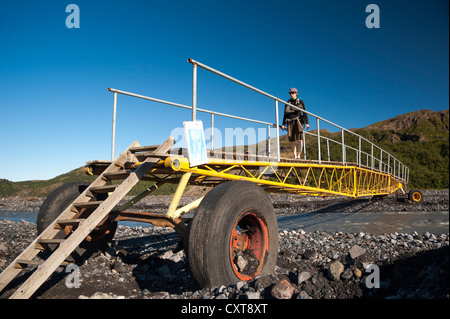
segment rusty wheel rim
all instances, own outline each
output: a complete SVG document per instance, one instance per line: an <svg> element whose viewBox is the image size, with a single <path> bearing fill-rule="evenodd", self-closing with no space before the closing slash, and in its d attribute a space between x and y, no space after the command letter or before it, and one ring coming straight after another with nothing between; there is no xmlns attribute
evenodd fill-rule
<svg viewBox="0 0 450 319"><path fill-rule="evenodd" d="M418 202L419 201L421 200L421 194L418 192L414 192L413 195L413 200Z"/></svg>
<svg viewBox="0 0 450 319"><path fill-rule="evenodd" d="M244 212L237 220L234 224L230 240L230 259L233 270L236 276L241 280L246 281L255 277L260 273L264 266L269 249L268 230L267 225L256 213L250 212Z"/></svg>

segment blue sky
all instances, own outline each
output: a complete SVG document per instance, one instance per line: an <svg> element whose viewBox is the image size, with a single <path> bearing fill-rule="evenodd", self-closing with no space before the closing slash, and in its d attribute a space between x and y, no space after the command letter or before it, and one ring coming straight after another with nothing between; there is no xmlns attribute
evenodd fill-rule
<svg viewBox="0 0 450 319"><path fill-rule="evenodd" d="M186 60L192 58L237 78L269 93L287 100L289 87L297 87L309 111L347 128L363 127L378 121L421 109L439 110L448 109L449 47L448 0L418 1L382 0L312 1L288 0L260 1L179 1L93 1L75 0L13 1L2 1L0 15L0 177L15 181L51 178L96 159L110 159L113 94L106 90L110 87L191 105L192 66ZM190 111L120 96L118 100L116 155L137 139L142 145L158 144L171 134L172 130L191 118ZM275 121L273 101L200 69L198 75L198 106L266 121ZM365 24L366 16L365 8L372 2L380 7L380 29L368 29ZM80 8L80 28L67 29L65 8L73 2ZM249 127L244 122L216 120L217 127ZM210 124L209 116L199 116L206 129Z"/></svg>

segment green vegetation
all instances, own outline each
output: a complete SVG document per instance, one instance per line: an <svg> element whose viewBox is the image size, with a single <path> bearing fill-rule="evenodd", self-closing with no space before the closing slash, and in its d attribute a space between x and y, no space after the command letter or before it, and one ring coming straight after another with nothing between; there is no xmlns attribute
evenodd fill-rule
<svg viewBox="0 0 450 319"><path fill-rule="evenodd" d="M0 196L5 197L13 196L46 197L55 189L64 184L75 182L81 182L81 181L90 183L98 176L90 176L85 174L83 167L82 167L48 180L38 181L12 182L4 179L0 179ZM177 184L164 184L152 194L157 195L165 195L172 194L176 191ZM134 187L130 192L129 195L137 195L155 183L148 181L146 182L141 182Z"/></svg>
<svg viewBox="0 0 450 319"><path fill-rule="evenodd" d="M449 110L437 112L423 110L405 114L353 131L390 153L410 168L410 182L409 186L422 189L444 189L449 188ZM64 184L77 181L92 182L96 176L89 176L84 173L82 168L78 168L67 173L45 181L12 182L4 179L0 179L0 196L6 197L11 196L47 196L51 191ZM328 147L331 161L342 161L342 147L336 143L321 141L321 159L328 160ZM307 159L317 159L317 138L312 136L306 136L306 148ZM347 131L344 135L345 144L357 149L359 145L359 139ZM166 184L152 194L158 195L173 194L177 185L173 184ZM290 156L290 146L286 136L282 136L280 141L282 156ZM141 182L132 189L130 195L136 195L148 187L154 182ZM321 135L337 141L342 139L341 132L331 133L321 129ZM356 162L356 151L347 148L345 155L347 162ZM370 144L362 142L362 151L371 154ZM362 155L362 164L367 163L367 156ZM375 149L374 156L379 158L380 154L379 150Z"/></svg>

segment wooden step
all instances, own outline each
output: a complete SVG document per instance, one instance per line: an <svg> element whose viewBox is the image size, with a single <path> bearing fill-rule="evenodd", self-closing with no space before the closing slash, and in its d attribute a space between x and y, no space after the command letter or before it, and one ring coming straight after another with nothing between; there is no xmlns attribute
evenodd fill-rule
<svg viewBox="0 0 450 319"><path fill-rule="evenodd" d="M65 241L65 239L58 239L52 238L54 239L38 239L38 243L43 244L59 244Z"/></svg>
<svg viewBox="0 0 450 319"><path fill-rule="evenodd" d="M45 261L41 260L28 260L20 259L16 261L15 269L16 268L20 268L18 269L24 268L28 266L40 266Z"/></svg>
<svg viewBox="0 0 450 319"><path fill-rule="evenodd" d="M133 147L128 150L133 153L140 152L154 151L155 150L160 146L158 145L149 145L151 146L147 146Z"/></svg>
<svg viewBox="0 0 450 319"><path fill-rule="evenodd" d="M91 187L89 189L91 192L99 194L102 193L109 193L114 191L119 185L118 184L116 185L107 185L103 186Z"/></svg>
<svg viewBox="0 0 450 319"><path fill-rule="evenodd" d="M82 202L74 203L73 206L75 206L77 208L97 208L101 203L102 205L103 201L90 201L86 202Z"/></svg>
<svg viewBox="0 0 450 319"><path fill-rule="evenodd" d="M165 153L166 154L161 153L149 152L144 152L146 153L137 154L136 156L140 157L139 158L143 157L147 157L160 158L164 159L170 156L169 154Z"/></svg>
<svg viewBox="0 0 450 319"><path fill-rule="evenodd" d="M17 261L16 259L16 264L14 268L16 268L20 269L25 268L28 266L38 266L42 265L45 261L46 260L32 260L18 259ZM66 266L70 264L68 261L63 261L61 264L61 266Z"/></svg>
<svg viewBox="0 0 450 319"><path fill-rule="evenodd" d="M52 244L56 244L58 245L65 241L65 239L56 239L52 238L54 239L38 239L38 240L35 245L35 248L41 250L41 251L45 250L48 245Z"/></svg>
<svg viewBox="0 0 450 319"><path fill-rule="evenodd" d="M62 226L69 226L78 225L84 221L86 219L60 219L62 220L57 220L56 223L58 225L61 227Z"/></svg>
<svg viewBox="0 0 450 319"><path fill-rule="evenodd" d="M104 177L110 180L116 180L125 179L129 176L131 172L125 171L119 171L121 172L117 172L105 173L103 175Z"/></svg>

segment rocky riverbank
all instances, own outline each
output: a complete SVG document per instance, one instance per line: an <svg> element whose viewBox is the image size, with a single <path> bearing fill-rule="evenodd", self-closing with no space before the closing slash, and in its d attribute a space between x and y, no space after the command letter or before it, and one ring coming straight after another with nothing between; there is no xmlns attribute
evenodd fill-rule
<svg viewBox="0 0 450 319"><path fill-rule="evenodd" d="M308 233L301 230L279 232L280 243L276 274L228 286L199 289L190 273L184 253L173 253L177 240L177 234L170 229L155 227L133 227L119 226L113 244L107 251L84 262L79 268L79 288L75 287L63 268L56 272L36 294L36 298L113 298L136 299L256 299L288 298L309 299L386 298L394 299L415 298L449 298L449 234L403 234L399 233L379 235L360 233L338 233L316 232ZM14 257L32 241L36 235L34 223L0 221L0 270L4 269ZM4 291L0 298L6 298L12 293L12 289Z"/></svg>
<svg viewBox="0 0 450 319"><path fill-rule="evenodd" d="M278 258L275 274L231 285L200 289L191 274L184 252L173 253L179 237L172 229L145 226L134 227L119 226L111 246L103 253L89 259L77 267L79 276L66 273L66 268L59 269L36 293L34 298L43 299L69 298L134 299L357 299L386 299L449 299L449 234L433 234L429 232L391 233L378 235L360 232L333 232L294 230L280 230ZM448 210L448 190L442 191L427 191L426 198L421 204L415 205L389 197L381 201L359 200L353 205L345 205L346 199L329 198L321 199L281 195L271 196L278 213L302 213L344 209L373 209L398 211L419 209L424 212L436 210ZM1 220L0 225L0 272L36 237L36 224L24 221L20 222ZM170 202L170 196L147 197L136 209L149 208L165 210ZM33 211L39 205L37 200L22 201L2 199L0 209L11 208L11 201L22 210L25 206ZM0 299L9 297L22 278L18 278L0 295Z"/></svg>

